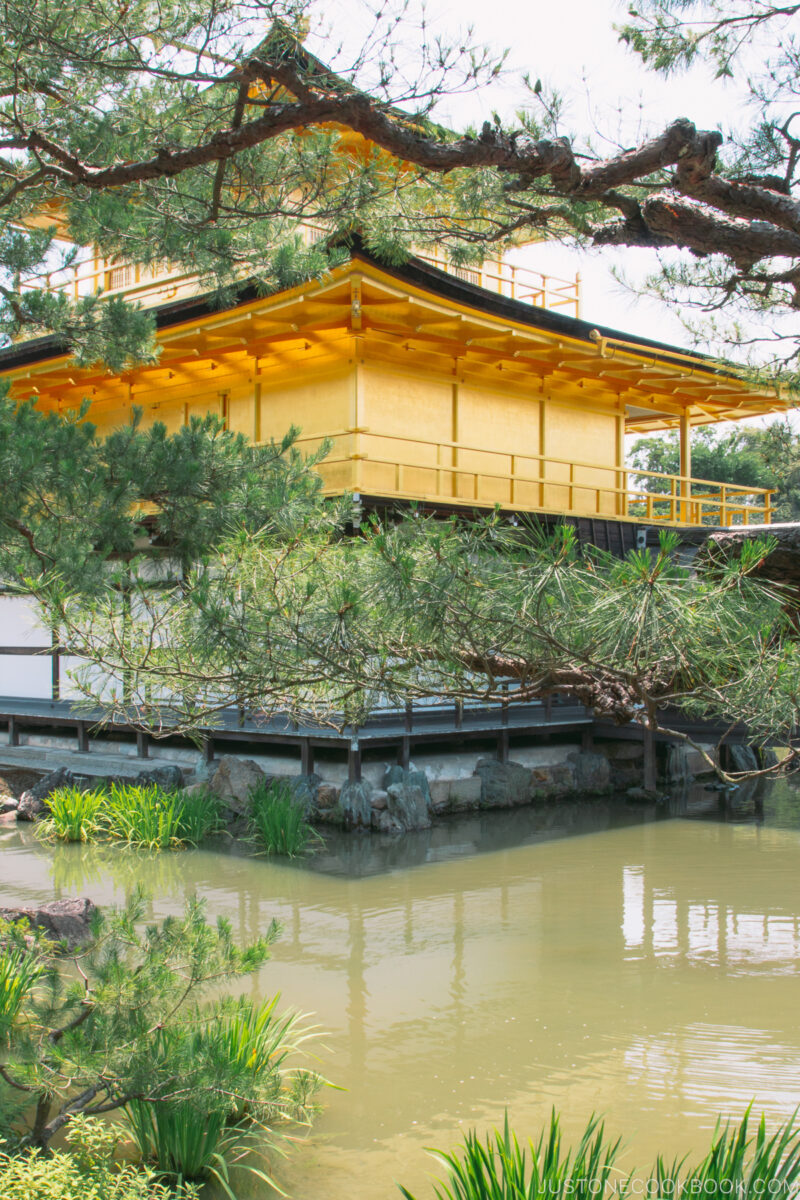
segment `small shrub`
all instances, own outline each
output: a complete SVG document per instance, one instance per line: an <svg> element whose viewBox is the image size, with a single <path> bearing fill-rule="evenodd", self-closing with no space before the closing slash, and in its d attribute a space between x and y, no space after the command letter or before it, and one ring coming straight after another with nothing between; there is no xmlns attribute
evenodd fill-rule
<svg viewBox="0 0 800 1200"><path fill-rule="evenodd" d="M48 799L50 816L39 824L37 831L41 836L52 837L71 842L85 842L94 840L99 830L103 805L107 797L103 790L83 791L75 786L57 788Z"/></svg>
<svg viewBox="0 0 800 1200"><path fill-rule="evenodd" d="M313 840L321 840L306 820L303 805L296 798L290 784L281 780L273 780L268 783L259 784L250 791L250 810L249 817L251 834L259 845L268 853L292 857L306 852Z"/></svg>
<svg viewBox="0 0 800 1200"><path fill-rule="evenodd" d="M152 1172L128 1165L120 1168L112 1160L119 1136L113 1129L96 1121L76 1116L71 1123L68 1135L69 1152L60 1150L48 1155L33 1150L18 1156L0 1155L0 1192L5 1200L169 1200L173 1192L155 1180ZM184 1192L184 1200L194 1200L198 1192L191 1188Z"/></svg>

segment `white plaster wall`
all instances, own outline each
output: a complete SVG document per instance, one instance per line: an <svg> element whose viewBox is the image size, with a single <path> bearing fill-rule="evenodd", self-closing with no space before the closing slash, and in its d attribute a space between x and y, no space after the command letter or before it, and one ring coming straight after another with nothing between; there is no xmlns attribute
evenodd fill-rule
<svg viewBox="0 0 800 1200"><path fill-rule="evenodd" d="M50 657L0 655L0 695L50 699L52 665ZM13 646L19 645L49 647L50 639L48 631L39 622L33 602L23 597L0 595L0 645Z"/></svg>

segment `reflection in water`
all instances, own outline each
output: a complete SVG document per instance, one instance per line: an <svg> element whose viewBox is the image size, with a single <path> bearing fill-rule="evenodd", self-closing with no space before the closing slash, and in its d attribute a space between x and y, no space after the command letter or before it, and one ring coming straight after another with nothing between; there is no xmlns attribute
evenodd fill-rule
<svg viewBox="0 0 800 1200"><path fill-rule="evenodd" d="M800 1099L800 1034L796 1022L800 952L800 832L769 827L771 805L790 827L794 796L772 790L763 800L763 823L756 825L724 811L718 820L719 796L699 791L658 814L607 801L469 818L406 840L359 838L331 842L312 870L237 853L190 852L143 857L112 849L43 846L15 827L0 827L0 901L86 891L101 903L120 899L137 879L151 889L155 915L176 911L194 891L206 897L212 914L228 916L239 937L254 937L277 915L285 930L272 962L245 987L254 994L282 990L285 1002L311 1012L328 1031L322 1069L347 1091L332 1093L313 1137L280 1172L295 1197L325 1196L327 1200L376 1200L394 1195L395 1178L427 1196L425 1145L455 1143L466 1125L501 1122L506 1105L520 1133L535 1132L554 1103L563 1111L568 1134L578 1131L592 1111L601 1111L632 1146L630 1162L702 1148L720 1110L737 1115L752 1098L772 1116L789 1113Z"/></svg>

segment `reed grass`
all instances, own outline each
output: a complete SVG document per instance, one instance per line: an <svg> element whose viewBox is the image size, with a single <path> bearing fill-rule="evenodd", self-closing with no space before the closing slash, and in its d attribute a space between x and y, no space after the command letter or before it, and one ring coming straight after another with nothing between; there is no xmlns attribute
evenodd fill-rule
<svg viewBox="0 0 800 1200"><path fill-rule="evenodd" d="M282 780L273 780L258 785L250 791L250 804L249 821L251 835L266 853L293 857L308 852L313 842L322 840L306 820L304 806L295 796L290 784Z"/></svg>
<svg viewBox="0 0 800 1200"><path fill-rule="evenodd" d="M67 786L55 790L48 798L50 816L38 824L37 831L41 837L51 837L70 842L87 842L95 840L100 829L102 809L106 796L102 790L85 791L73 786Z"/></svg>
<svg viewBox="0 0 800 1200"><path fill-rule="evenodd" d="M749 1107L739 1123L717 1123L709 1152L696 1167L685 1167L685 1158L669 1162L660 1155L647 1179L618 1171L615 1165L621 1141L607 1141L602 1123L592 1116L574 1154L563 1150L558 1114L552 1112L549 1129L523 1147L510 1129L507 1114L502 1132L495 1130L482 1142L475 1131L468 1132L461 1147L450 1154L436 1150L428 1151L444 1170L445 1178L434 1184L436 1200L597 1200L641 1196L649 1200L732 1200L762 1200L766 1197L793 1200L800 1194L800 1130L797 1126L797 1111L770 1136L762 1115L754 1133L750 1133L751 1111ZM415 1200L409 1190L399 1187L406 1200Z"/></svg>
<svg viewBox="0 0 800 1200"><path fill-rule="evenodd" d="M613 1179L617 1196L623 1196L626 1182L615 1178L614 1165L621 1142L606 1140L603 1124L596 1117L591 1118L574 1153L563 1148L559 1117L553 1110L548 1130L542 1132L537 1142L529 1141L527 1146L522 1146L510 1128L507 1113L502 1131L495 1130L482 1142L474 1130L468 1133L461 1149L451 1153L429 1151L446 1173L446 1181L437 1184L435 1190L437 1200L597 1200L605 1195ZM409 1191L400 1187L405 1200L415 1200Z"/></svg>
<svg viewBox="0 0 800 1200"><path fill-rule="evenodd" d="M0 942L0 1047L20 1013L27 997L44 972L40 960L23 946Z"/></svg>
<svg viewBox="0 0 800 1200"><path fill-rule="evenodd" d="M767 1134L765 1118L760 1116L754 1135L750 1135L751 1105L739 1124L717 1122L708 1155L694 1169L683 1170L683 1160L674 1160L670 1165L660 1155L648 1181L647 1196L657 1200L672 1200L695 1197L711 1198L734 1197L738 1200L762 1200L766 1197L790 1200L800 1192L800 1132L796 1125L797 1112L771 1135Z"/></svg>
<svg viewBox="0 0 800 1200"><path fill-rule="evenodd" d="M112 784L105 799L101 827L109 836L140 848L153 849L179 848L188 845L196 845L212 832L217 832L223 825L221 800L209 792L165 791L157 785Z"/></svg>
<svg viewBox="0 0 800 1200"><path fill-rule="evenodd" d="M211 1181L234 1200L229 1171L235 1163L254 1178L275 1188L272 1179L254 1162L269 1149L278 1150L276 1123L305 1121L310 1108L308 1100L320 1081L309 1072L287 1067L286 1062L315 1032L298 1012L277 1013L278 996L259 1004L244 998L228 1000L209 1022L198 1012L196 1022L169 1036L162 1030L157 1036L162 1062L185 1059L197 1076L194 1086L182 1094L131 1100L126 1109L128 1123L143 1160L180 1190L188 1183Z"/></svg>
<svg viewBox="0 0 800 1200"><path fill-rule="evenodd" d="M134 785L113 783L109 788L104 815L104 828L110 837L147 849L164 849L182 845L181 826L184 804L181 794L175 792L166 792L156 785Z"/></svg>

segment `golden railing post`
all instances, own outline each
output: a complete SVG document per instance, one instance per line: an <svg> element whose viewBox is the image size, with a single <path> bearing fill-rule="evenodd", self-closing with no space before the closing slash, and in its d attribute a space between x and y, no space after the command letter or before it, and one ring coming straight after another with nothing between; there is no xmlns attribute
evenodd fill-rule
<svg viewBox="0 0 800 1200"><path fill-rule="evenodd" d="M720 524L723 526L727 526L728 522L727 488L725 484L720 484Z"/></svg>

